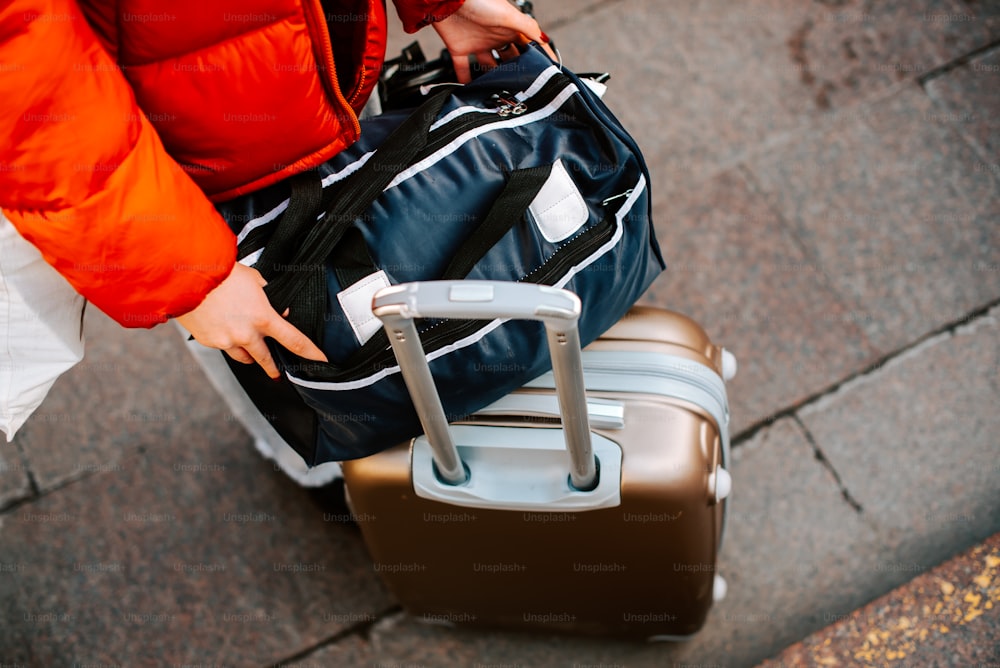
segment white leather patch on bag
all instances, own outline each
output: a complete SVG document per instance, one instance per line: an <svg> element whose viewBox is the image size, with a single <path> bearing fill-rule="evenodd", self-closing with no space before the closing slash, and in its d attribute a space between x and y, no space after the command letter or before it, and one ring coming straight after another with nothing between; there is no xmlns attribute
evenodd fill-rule
<svg viewBox="0 0 1000 668"><path fill-rule="evenodd" d="M379 271L364 278L340 292L337 296L339 302L352 329L360 344L364 344L382 327L382 323L371 311L372 300L376 292L381 289L390 286L389 280L384 271Z"/></svg>
<svg viewBox="0 0 1000 668"><path fill-rule="evenodd" d="M551 174L529 207L529 211L542 234L547 241L554 243L567 239L582 227L589 220L589 210L582 195L560 159L553 164Z"/></svg>

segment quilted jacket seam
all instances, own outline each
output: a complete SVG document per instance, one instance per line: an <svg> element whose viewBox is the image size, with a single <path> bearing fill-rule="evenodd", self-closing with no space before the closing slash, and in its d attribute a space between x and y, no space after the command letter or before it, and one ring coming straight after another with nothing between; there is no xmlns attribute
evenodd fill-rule
<svg viewBox="0 0 1000 668"><path fill-rule="evenodd" d="M272 22L254 27L221 40L215 41L202 47L177 54L142 62L131 62L121 63L126 72L128 68L146 67L178 60L203 52L217 49L221 46L233 41L245 39L247 36L264 31L289 19L295 18L300 15L294 13L291 13L278 17Z"/></svg>

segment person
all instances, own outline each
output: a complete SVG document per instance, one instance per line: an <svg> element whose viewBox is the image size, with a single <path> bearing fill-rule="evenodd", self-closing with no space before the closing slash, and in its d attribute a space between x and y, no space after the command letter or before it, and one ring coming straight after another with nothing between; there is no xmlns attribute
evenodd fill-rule
<svg viewBox="0 0 1000 668"><path fill-rule="evenodd" d="M236 238L212 205L275 183L321 163L358 139L358 116L374 89L385 54L387 24L383 0L265 0L250 7L234 0L177 0L157 6L135 0L24 0L0 4L0 208L13 226L80 295L125 327L152 327L172 318L204 346L221 350L239 362L259 364L272 378L279 374L265 342L267 336L304 358L326 361L322 351L269 305L260 273L236 261ZM451 54L461 81L470 79L470 58L487 67L495 65L499 49L522 38L547 41L537 22L504 0L393 0L407 33L432 25Z"/></svg>

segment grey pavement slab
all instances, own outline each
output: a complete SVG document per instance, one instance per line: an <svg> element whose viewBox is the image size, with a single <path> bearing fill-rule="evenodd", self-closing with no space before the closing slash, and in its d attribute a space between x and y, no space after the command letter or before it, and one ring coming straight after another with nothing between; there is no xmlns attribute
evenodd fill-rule
<svg viewBox="0 0 1000 668"><path fill-rule="evenodd" d="M864 115L833 132L810 134L749 162L754 182L768 197L806 251L851 308L873 345L886 354L998 298L996 272L984 271L1000 263L1000 181L992 174L975 168L980 159L949 122L936 117L934 105L916 85L905 87L867 107Z"/></svg>
<svg viewBox="0 0 1000 668"><path fill-rule="evenodd" d="M426 626L402 614L381 621L371 629L372 643L378 662L434 667L512 664L527 667L547 667L602 664L646 667L691 664L749 666L813 631L829 624L832 615L843 614L872 598L880 575L866 566L878 550L879 538L873 529L845 502L833 477L815 457L802 431L793 420L785 419L757 433L749 442L736 449L732 466L734 485L730 520L718 570L729 582L729 595L714 607L703 630L689 642L678 644L637 644L587 638L457 630Z"/></svg>
<svg viewBox="0 0 1000 668"><path fill-rule="evenodd" d="M726 665L747 665L763 658L812 631L827 625L831 616L844 613L869 600L879 587L878 576L863 569L881 542L877 534L843 498L835 479L817 458L797 422L787 418L762 431L734 451L732 513L720 561L720 570L729 583L729 597L715 609L713 623L718 624L718 636L703 638L705 653L722 647L715 660Z"/></svg>
<svg viewBox="0 0 1000 668"><path fill-rule="evenodd" d="M849 306L843 304L816 262L809 258L766 199L750 188L741 170L732 170L703 183L700 188L673 197L653 190L656 229L668 267L643 298L643 302L683 312L701 324L716 343L724 345L736 355L741 369L728 388L732 406L732 432L737 433L749 426L773 420L774 415L839 382L847 375L872 362L874 352Z"/></svg>
<svg viewBox="0 0 1000 668"><path fill-rule="evenodd" d="M875 373L857 379L802 410L800 417L852 496L863 506L865 515L876 528L892 560L880 564L888 579L904 580L1000 530L1000 368L1000 308L951 333L935 337L895 358Z"/></svg>
<svg viewBox="0 0 1000 668"><path fill-rule="evenodd" d="M1000 48L996 48L970 61L964 65L943 73L927 82L925 86L928 93L939 107L939 113L952 122L977 150L982 158L981 170L1000 175L1000 91Z"/></svg>

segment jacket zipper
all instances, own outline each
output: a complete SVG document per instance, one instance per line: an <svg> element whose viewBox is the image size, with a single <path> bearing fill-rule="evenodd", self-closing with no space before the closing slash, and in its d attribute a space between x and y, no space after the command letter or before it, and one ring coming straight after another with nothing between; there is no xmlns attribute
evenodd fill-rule
<svg viewBox="0 0 1000 668"><path fill-rule="evenodd" d="M363 64L361 65L360 70L359 80L350 98L347 100L349 105L353 105L360 95L364 87L366 79L366 70ZM360 124L358 124L359 131L360 133ZM376 90L373 94L377 94Z"/></svg>
<svg viewBox="0 0 1000 668"><path fill-rule="evenodd" d="M312 25L312 39L319 38L322 47L326 70L326 79L333 92L336 99L347 111L349 116L353 122L354 140L360 135L361 129L357 115L341 91L337 77L331 40L329 33L326 27L325 19L320 0L312 0L304 4L307 21ZM363 82L364 68L362 63L361 71Z"/></svg>

